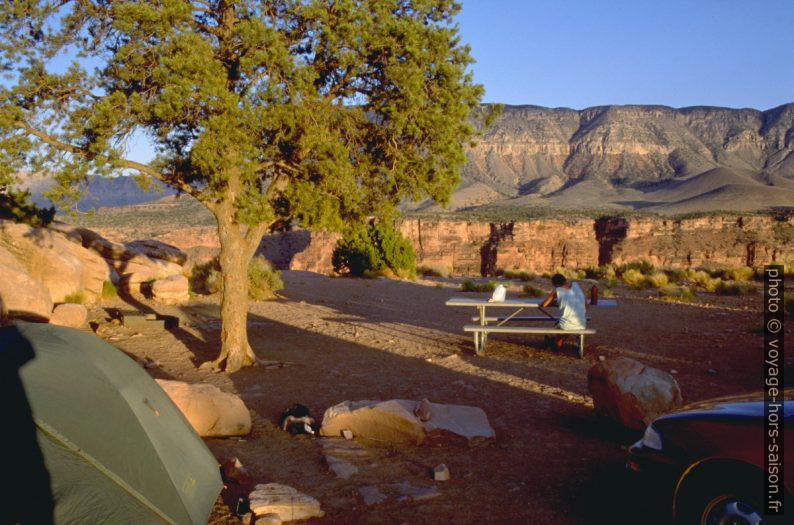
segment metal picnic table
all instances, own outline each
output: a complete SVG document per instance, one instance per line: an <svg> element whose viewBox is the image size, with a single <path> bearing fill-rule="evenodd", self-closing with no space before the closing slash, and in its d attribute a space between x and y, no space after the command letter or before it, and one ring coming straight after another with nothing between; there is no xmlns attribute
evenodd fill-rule
<svg viewBox="0 0 794 525"><path fill-rule="evenodd" d="M518 322L557 322L559 317L555 316L542 306L543 299L506 299L502 301L493 301L486 298L454 297L446 301L445 306L462 307L475 307L479 314L471 320L478 321L478 325L464 325L464 332L472 332L474 336L475 352L479 355L484 355L487 338L489 333L536 334L570 334L579 336L579 356L583 357L584 347L584 335L597 333L594 329L588 328L577 330L564 330L551 326L532 326L508 324ZM617 301L613 299L599 299L595 305L588 304L588 309L597 306L617 306ZM506 315L488 315L488 308L505 309L511 309L514 311ZM526 309L534 309L544 315L528 316L519 316ZM556 308L556 303L552 303L552 307Z"/></svg>

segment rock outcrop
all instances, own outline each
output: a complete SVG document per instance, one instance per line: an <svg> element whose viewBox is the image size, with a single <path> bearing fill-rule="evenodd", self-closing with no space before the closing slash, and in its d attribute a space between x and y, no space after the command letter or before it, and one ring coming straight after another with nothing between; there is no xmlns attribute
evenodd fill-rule
<svg viewBox="0 0 794 525"><path fill-rule="evenodd" d="M101 296L104 281L110 279L110 269L100 256L76 242L74 237L46 228L40 228L0 220L0 246L19 262L34 281L41 283L48 292L53 303L62 302L70 295L82 295L88 302Z"/></svg>
<svg viewBox="0 0 794 525"><path fill-rule="evenodd" d="M53 303L48 290L43 285L32 278L20 261L19 261L4 248L0 246L0 294L0 317L10 317L35 320L49 320L52 311Z"/></svg>
<svg viewBox="0 0 794 525"><path fill-rule="evenodd" d="M588 372L588 388L592 396L596 412L632 429L643 430L657 416L674 410L682 405L682 398L680 388L672 375L661 370L647 366L635 360L623 356L596 363Z"/></svg>

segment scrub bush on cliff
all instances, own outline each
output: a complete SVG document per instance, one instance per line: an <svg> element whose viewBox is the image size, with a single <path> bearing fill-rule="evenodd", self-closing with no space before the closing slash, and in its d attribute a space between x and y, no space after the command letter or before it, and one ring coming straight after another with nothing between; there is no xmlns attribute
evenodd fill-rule
<svg viewBox="0 0 794 525"><path fill-rule="evenodd" d="M399 277L412 277L416 275L415 263L416 255L411 243L391 226L385 223L378 224L357 230L339 240L333 254L332 261L334 269L337 273L361 276L369 272L382 274L390 273Z"/></svg>

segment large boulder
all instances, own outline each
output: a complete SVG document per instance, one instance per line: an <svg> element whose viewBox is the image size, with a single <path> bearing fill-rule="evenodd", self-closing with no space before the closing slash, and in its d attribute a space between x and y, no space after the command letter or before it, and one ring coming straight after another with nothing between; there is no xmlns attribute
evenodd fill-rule
<svg viewBox="0 0 794 525"><path fill-rule="evenodd" d="M47 289L53 302L63 302L69 295L82 294L86 300L94 300L101 295L103 283L110 277L110 270L107 264L95 253L83 247L73 239L61 233L44 228L40 228L0 220L0 247L4 248L18 261L22 264L31 278L40 283Z"/></svg>
<svg viewBox="0 0 794 525"><path fill-rule="evenodd" d="M205 383L191 384L179 381L157 379L156 381L185 416L199 435L206 437L214 437L244 435L249 433L251 429L251 416L246 406L238 396L224 392L213 385Z"/></svg>
<svg viewBox="0 0 794 525"><path fill-rule="evenodd" d="M0 297L0 316L39 320L49 320L53 305L49 292L46 288L30 276L24 266L7 250L0 246Z"/></svg>
<svg viewBox="0 0 794 525"><path fill-rule="evenodd" d="M672 375L661 370L647 366L636 360L624 357L616 357L597 363L588 371L588 387L593 399L595 409L598 414L614 420L629 428L642 430L658 415L672 411L682 405L682 398L679 386Z"/></svg>
<svg viewBox="0 0 794 525"><path fill-rule="evenodd" d="M145 240L139 240L128 242L124 244L128 250L142 254L152 258L168 261L180 265L184 265L187 259L187 254L176 247L158 240L150 239Z"/></svg>
<svg viewBox="0 0 794 525"><path fill-rule="evenodd" d="M451 405L395 399L386 401L375 401L369 400L354 402L346 401L327 409L324 414L320 433L324 436L340 436L343 430L350 430L355 437L394 443L414 443L456 441L473 445L495 438L495 433L488 421L486 414L480 408L460 405ZM417 411L424 417L417 417Z"/></svg>
<svg viewBox="0 0 794 525"><path fill-rule="evenodd" d="M151 283L150 290L151 295L154 300L167 304L181 304L189 301L189 285L188 280L185 276L180 274L171 276L161 279L156 280Z"/></svg>
<svg viewBox="0 0 794 525"><path fill-rule="evenodd" d="M86 325L88 312L85 306L79 304L65 303L55 307L50 318L50 323L74 328L80 328Z"/></svg>

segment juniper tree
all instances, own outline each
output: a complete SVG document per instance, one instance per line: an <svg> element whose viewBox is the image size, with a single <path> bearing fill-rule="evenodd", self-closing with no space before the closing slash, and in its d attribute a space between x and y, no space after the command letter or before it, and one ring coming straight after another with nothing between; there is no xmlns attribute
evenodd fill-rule
<svg viewBox="0 0 794 525"><path fill-rule="evenodd" d="M371 215L389 215L402 200L429 198L445 203L457 181L457 172L465 160L464 146L473 135L482 89L471 80L469 48L461 43L453 19L460 6L453 0L153 0L3 1L0 16L2 66L7 74L0 95L0 178L29 169L55 175L60 197L74 197L75 189L90 174L108 175L122 170L157 179L199 200L217 219L223 280L221 304L221 351L214 363L232 372L255 361L246 333L247 297L246 269L265 232L281 224L337 230ZM125 156L126 139L143 131L158 152L155 160L145 164Z"/></svg>

